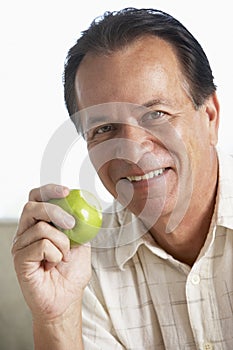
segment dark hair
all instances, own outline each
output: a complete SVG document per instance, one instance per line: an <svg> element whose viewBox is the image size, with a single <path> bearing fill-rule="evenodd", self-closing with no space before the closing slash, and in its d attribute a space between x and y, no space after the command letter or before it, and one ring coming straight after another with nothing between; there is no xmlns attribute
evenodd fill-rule
<svg viewBox="0 0 233 350"><path fill-rule="evenodd" d="M146 9L126 8L119 11L107 12L101 17L95 19L87 30L83 31L81 36L73 47L69 50L64 71L64 94L66 106L70 116L78 111L75 98L75 76L80 63L85 55L89 52L97 54L108 54L129 44L134 40L145 35L154 35L170 43L175 50L180 64L181 70L189 86L189 94L196 109L202 105L206 99L215 92L216 87L213 81L213 75L207 58L202 48L198 42L188 30L177 20L170 15L162 11L154 9Z"/></svg>

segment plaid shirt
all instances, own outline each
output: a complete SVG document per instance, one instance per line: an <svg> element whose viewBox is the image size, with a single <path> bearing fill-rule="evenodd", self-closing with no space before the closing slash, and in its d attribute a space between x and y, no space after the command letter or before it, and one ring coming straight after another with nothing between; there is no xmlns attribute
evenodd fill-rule
<svg viewBox="0 0 233 350"><path fill-rule="evenodd" d="M217 200L214 214L207 239L196 261L192 267L178 261L159 247L140 221L134 219L132 214L123 211L106 216L105 228L93 242L92 255L93 275L89 285L85 290L83 304L83 337L85 349L120 350L124 349L131 350L141 349L150 350L189 350L194 349L213 350L233 350L233 158L218 152L219 160L219 182Z"/></svg>

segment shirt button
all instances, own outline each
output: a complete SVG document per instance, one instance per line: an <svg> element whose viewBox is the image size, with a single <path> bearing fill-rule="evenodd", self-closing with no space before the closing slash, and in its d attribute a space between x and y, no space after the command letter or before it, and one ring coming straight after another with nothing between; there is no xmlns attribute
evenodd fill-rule
<svg viewBox="0 0 233 350"><path fill-rule="evenodd" d="M200 276L198 274L194 274L191 278L191 280L192 284L197 285L200 283Z"/></svg>
<svg viewBox="0 0 233 350"><path fill-rule="evenodd" d="M208 342L209 343L205 343L203 349L204 350L213 350L213 345L212 344Z"/></svg>

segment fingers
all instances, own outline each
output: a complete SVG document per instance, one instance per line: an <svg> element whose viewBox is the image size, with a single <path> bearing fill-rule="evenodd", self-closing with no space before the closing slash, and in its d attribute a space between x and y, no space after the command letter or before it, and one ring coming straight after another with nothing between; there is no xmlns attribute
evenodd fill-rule
<svg viewBox="0 0 233 350"><path fill-rule="evenodd" d="M70 258L70 242L68 238L65 234L46 222L40 221L22 234L15 237L11 252L14 258L15 268L18 274L23 274L25 278L43 266L43 270L49 270L58 264L62 261L69 262Z"/></svg>
<svg viewBox="0 0 233 350"><path fill-rule="evenodd" d="M13 241L12 254L18 259L24 259L24 261L36 261L40 266L42 261L46 263L45 268L50 268L62 260L66 260L68 256L70 248L70 242L66 235L53 226L52 223L57 227L61 227L63 229L71 229L75 224L75 218L58 206L50 203L42 202L51 198L62 198L69 194L69 190L67 187L51 184L32 190L29 195L29 202L24 207L15 237Z"/></svg>
<svg viewBox="0 0 233 350"><path fill-rule="evenodd" d="M17 245L14 246L13 251L15 267L17 273L23 275L24 280L28 278L30 279L35 272L42 267L44 270L48 270L57 265L63 260L63 254L50 240L46 239L42 239L31 244L27 246L19 253L17 250ZM24 266L24 268L21 267Z"/></svg>
<svg viewBox="0 0 233 350"><path fill-rule="evenodd" d="M75 220L73 216L69 214L60 207L53 204L40 202L35 202L29 201L24 207L21 217L19 221L18 229L16 234L17 236L21 234L37 223L39 221L51 222L60 227L64 229L71 229L75 224Z"/></svg>
<svg viewBox="0 0 233 350"><path fill-rule="evenodd" d="M61 198L66 197L69 193L69 188L68 188L64 186L53 184L48 184L34 189L30 191L29 196L29 201L39 201L39 202L43 201L47 201L52 198Z"/></svg>
<svg viewBox="0 0 233 350"><path fill-rule="evenodd" d="M13 254L18 251L24 249L29 246L39 241L44 240L49 240L55 246L60 250L63 256L67 256L70 248L70 242L66 235L61 232L54 227L45 222L41 221L35 225L31 227L31 228L20 235L15 237L13 246L12 251Z"/></svg>

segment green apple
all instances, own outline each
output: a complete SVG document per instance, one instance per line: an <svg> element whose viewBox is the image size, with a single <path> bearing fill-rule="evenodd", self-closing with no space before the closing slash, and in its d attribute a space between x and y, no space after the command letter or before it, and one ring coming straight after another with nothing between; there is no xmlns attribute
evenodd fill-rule
<svg viewBox="0 0 233 350"><path fill-rule="evenodd" d="M49 200L48 202L59 206L70 214L75 218L76 222L75 226L71 229L63 229L59 227L69 238L72 244L82 244L87 242L94 238L97 234L102 224L102 213L100 205L94 195L89 192L85 190L75 189L71 189L69 195L64 198L54 199Z"/></svg>

